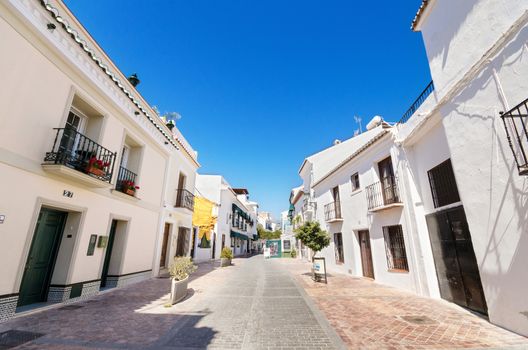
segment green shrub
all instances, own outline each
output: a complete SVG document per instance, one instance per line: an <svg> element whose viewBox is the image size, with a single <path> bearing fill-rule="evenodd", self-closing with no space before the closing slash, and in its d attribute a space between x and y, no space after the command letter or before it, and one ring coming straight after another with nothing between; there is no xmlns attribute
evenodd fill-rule
<svg viewBox="0 0 528 350"><path fill-rule="evenodd" d="M221 253L220 257L223 258L227 259L231 259L233 258L233 254L231 249L227 247L224 247L221 252Z"/></svg>
<svg viewBox="0 0 528 350"><path fill-rule="evenodd" d="M193 264L193 263L190 257L175 257L172 264L169 268L169 273L171 277L178 281L184 280L186 278L196 270L197 266Z"/></svg>
<svg viewBox="0 0 528 350"><path fill-rule="evenodd" d="M292 258L296 258L297 254L296 250L293 248L291 250L291 256Z"/></svg>

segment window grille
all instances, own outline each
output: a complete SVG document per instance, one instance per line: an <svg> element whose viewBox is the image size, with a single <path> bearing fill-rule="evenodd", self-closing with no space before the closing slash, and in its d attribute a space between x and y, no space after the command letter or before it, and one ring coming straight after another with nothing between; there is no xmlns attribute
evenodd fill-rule
<svg viewBox="0 0 528 350"><path fill-rule="evenodd" d="M450 159L449 159L428 171L428 175L433 199L434 207L436 208L460 201L460 199L454 174Z"/></svg>
<svg viewBox="0 0 528 350"><path fill-rule="evenodd" d="M390 270L398 270L409 271L407 259L403 233L401 224L394 226L387 226L383 227L384 238L385 242L386 253L388 268Z"/></svg>
<svg viewBox="0 0 528 350"><path fill-rule="evenodd" d="M340 264L344 263L343 245L342 234L343 233L335 233L334 235L335 253L336 263Z"/></svg>

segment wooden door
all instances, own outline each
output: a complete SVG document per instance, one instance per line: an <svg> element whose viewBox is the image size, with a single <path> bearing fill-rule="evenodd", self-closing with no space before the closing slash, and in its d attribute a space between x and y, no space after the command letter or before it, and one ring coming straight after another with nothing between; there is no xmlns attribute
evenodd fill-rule
<svg viewBox="0 0 528 350"><path fill-rule="evenodd" d="M383 196L384 204L390 204L395 202L394 181L394 172L391 157L388 157L378 163L379 174L381 186L382 196Z"/></svg>
<svg viewBox="0 0 528 350"><path fill-rule="evenodd" d="M332 193L334 201L335 217L336 218L341 218L341 211L340 200L339 187L337 186L332 189Z"/></svg>
<svg viewBox="0 0 528 350"><path fill-rule="evenodd" d="M190 235L191 232L189 228L182 227L178 227L178 235L176 252L176 256L186 256L189 247Z"/></svg>
<svg viewBox="0 0 528 350"><path fill-rule="evenodd" d="M471 237L463 206L461 206L431 214L426 217L437 275L442 298L487 315L487 306L481 282L478 265L472 244Z"/></svg>
<svg viewBox="0 0 528 350"><path fill-rule="evenodd" d="M167 254L167 250L169 238L170 230L170 224L166 223L165 222L163 237L160 259L160 267L162 268L166 267Z"/></svg>
<svg viewBox="0 0 528 350"><path fill-rule="evenodd" d="M44 208L40 212L25 268L20 288L18 306L21 306L46 301L50 282L67 216L67 213Z"/></svg>
<svg viewBox="0 0 528 350"><path fill-rule="evenodd" d="M179 176L177 192L177 196L176 201L177 205L180 206L182 205L183 195L184 195L183 190L185 189L186 181L186 177L184 174L180 173Z"/></svg>
<svg viewBox="0 0 528 350"><path fill-rule="evenodd" d="M114 244L117 225L118 221L114 219L111 224L105 255L102 272L101 277L101 282L100 287L102 288L106 287L109 269L112 256L112 252Z"/></svg>
<svg viewBox="0 0 528 350"><path fill-rule="evenodd" d="M368 277L374 279L374 272L372 258L371 247L370 243L369 230L359 231L358 233L361 253L362 265L363 276Z"/></svg>

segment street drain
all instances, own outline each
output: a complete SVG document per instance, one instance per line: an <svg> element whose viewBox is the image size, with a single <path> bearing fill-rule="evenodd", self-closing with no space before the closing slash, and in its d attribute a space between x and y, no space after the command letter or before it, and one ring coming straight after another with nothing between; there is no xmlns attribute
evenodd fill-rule
<svg viewBox="0 0 528 350"><path fill-rule="evenodd" d="M69 305L61 307L60 306L59 310L70 311L70 310L74 310L84 307L81 305Z"/></svg>
<svg viewBox="0 0 528 350"><path fill-rule="evenodd" d="M437 322L426 316L419 316L411 315L409 316L400 316L400 318L407 322L419 325L430 324L434 324Z"/></svg>
<svg viewBox="0 0 528 350"><path fill-rule="evenodd" d="M20 345L34 340L40 337L44 336L44 334L32 332L15 330L10 330L0 333L0 349L8 349L16 347Z"/></svg>

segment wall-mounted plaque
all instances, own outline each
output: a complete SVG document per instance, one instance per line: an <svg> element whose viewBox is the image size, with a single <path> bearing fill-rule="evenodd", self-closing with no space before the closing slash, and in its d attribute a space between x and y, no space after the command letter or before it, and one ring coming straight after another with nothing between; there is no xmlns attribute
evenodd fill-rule
<svg viewBox="0 0 528 350"><path fill-rule="evenodd" d="M108 236L99 236L97 247L100 248L106 248L108 243Z"/></svg>
<svg viewBox="0 0 528 350"><path fill-rule="evenodd" d="M93 256L97 240L97 235L94 234L90 236L89 244L87 252L87 256Z"/></svg>

